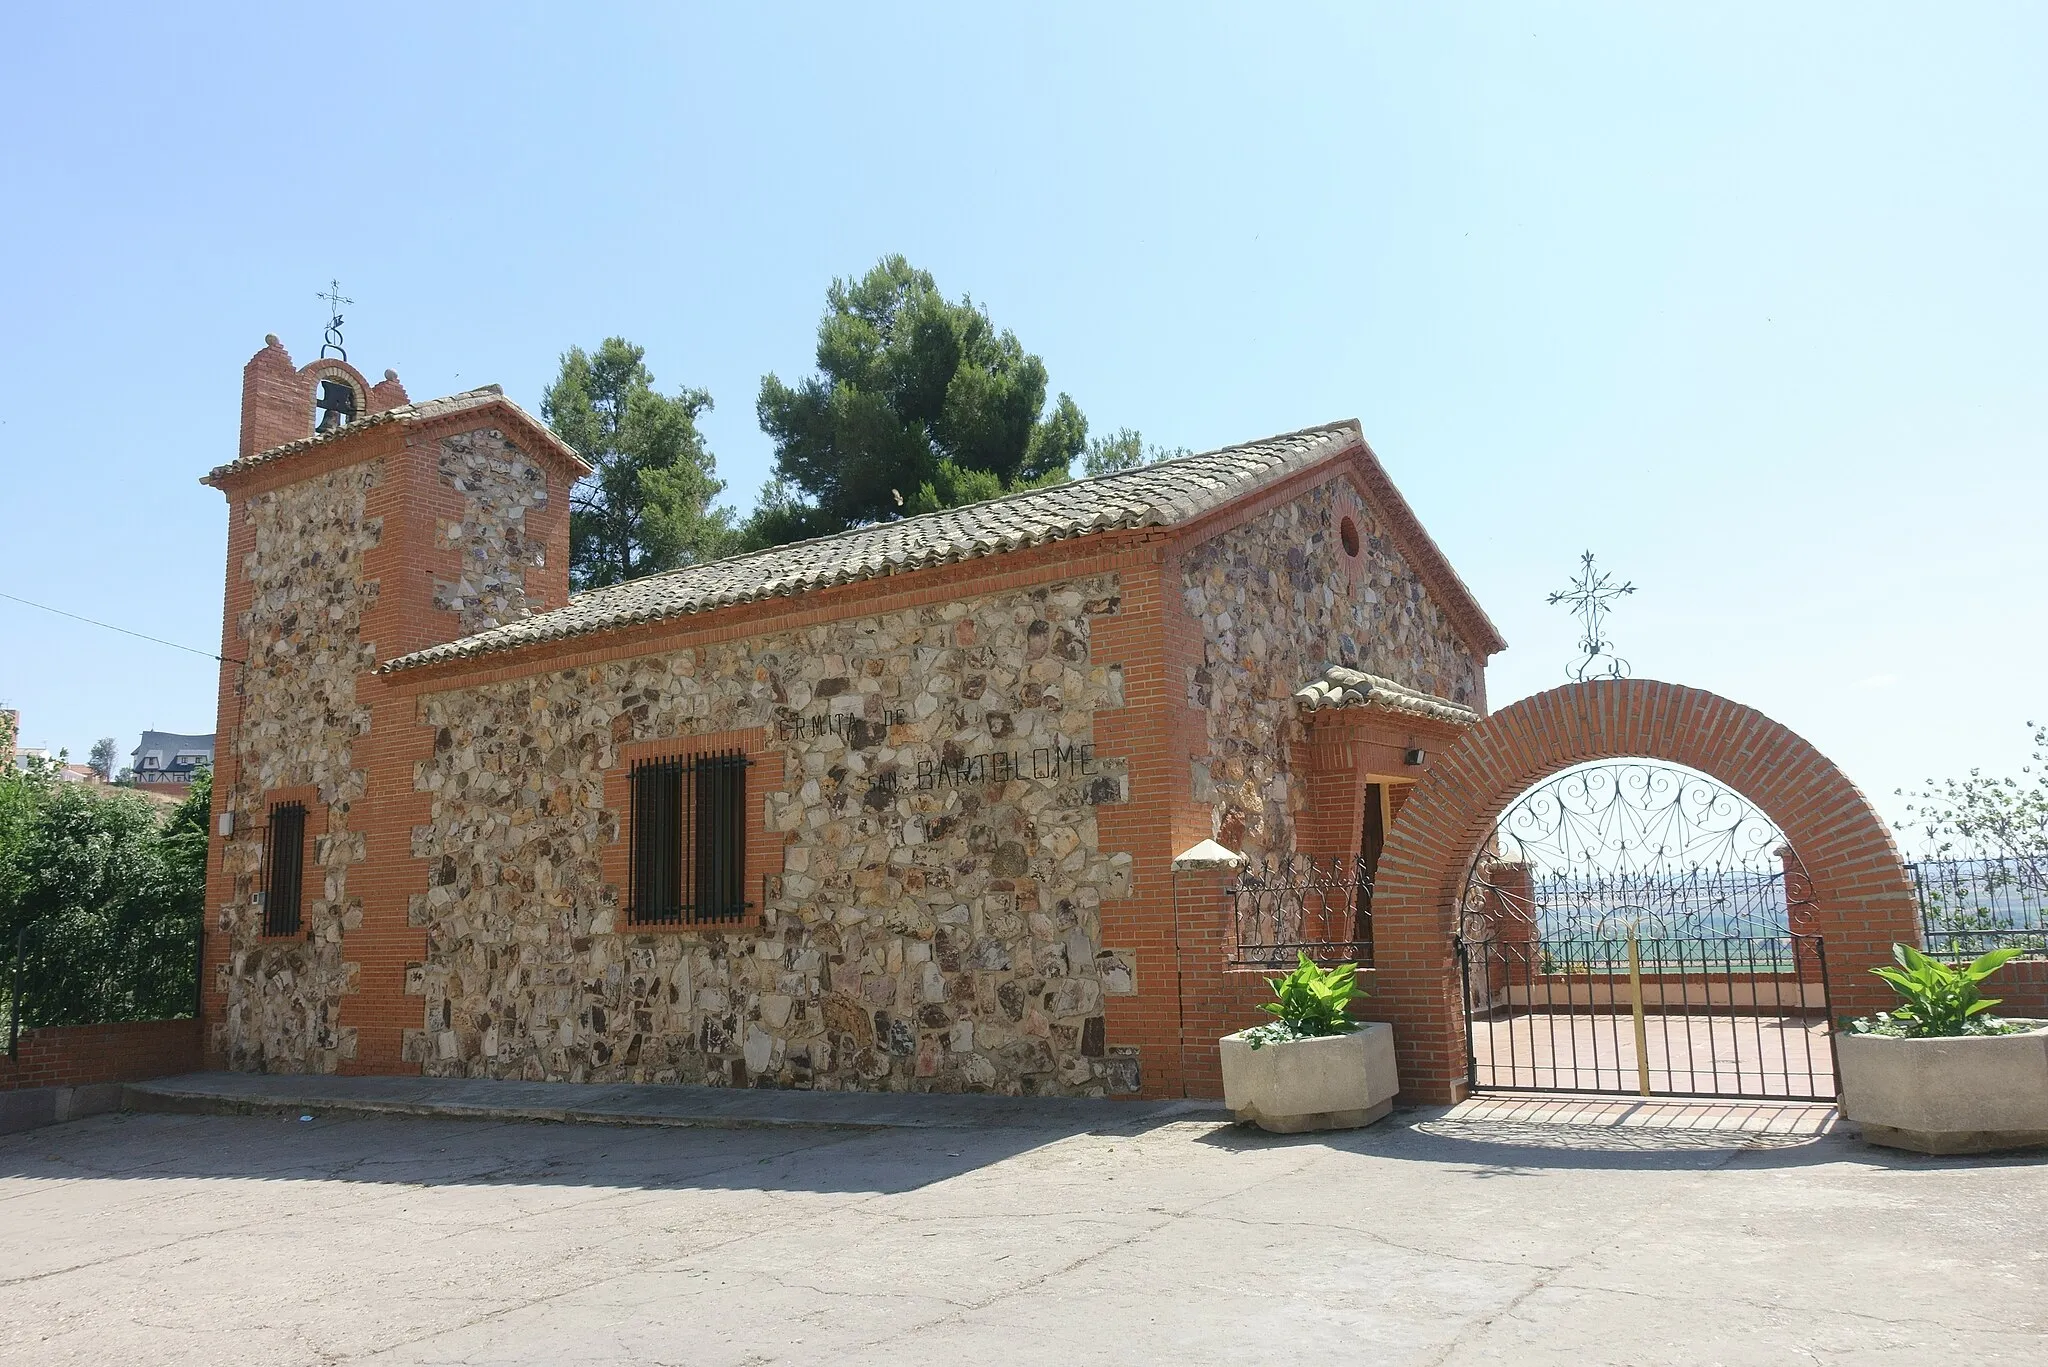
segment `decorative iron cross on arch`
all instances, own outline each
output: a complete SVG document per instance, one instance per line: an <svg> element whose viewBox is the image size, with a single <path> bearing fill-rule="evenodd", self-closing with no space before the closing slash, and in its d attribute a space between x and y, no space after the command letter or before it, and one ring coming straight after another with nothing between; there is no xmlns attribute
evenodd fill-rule
<svg viewBox="0 0 2048 1367"><path fill-rule="evenodd" d="M1605 637L1605 623L1612 601L1635 592L1633 582L1615 584L1611 572L1596 572L1594 553L1589 550L1582 555L1580 574L1571 588L1549 594L1546 601L1549 605L1568 604L1572 613L1580 619L1582 630L1579 646L1584 656L1567 670L1575 681L1584 681L1590 678L1626 679L1631 671L1629 662L1613 652L1612 642ZM1594 666L1604 656L1609 662L1604 670L1595 670Z"/></svg>

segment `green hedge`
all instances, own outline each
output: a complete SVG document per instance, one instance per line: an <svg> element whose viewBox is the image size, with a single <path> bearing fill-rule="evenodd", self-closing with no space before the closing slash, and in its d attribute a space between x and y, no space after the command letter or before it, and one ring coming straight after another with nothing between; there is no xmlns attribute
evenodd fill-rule
<svg viewBox="0 0 2048 1367"><path fill-rule="evenodd" d="M0 1033L4 1033L19 933L24 931L22 1027L189 1017L195 998L195 950L203 906L210 798L210 777L202 773L180 805L170 810L131 790L61 782L49 768L0 772L0 975Z"/></svg>

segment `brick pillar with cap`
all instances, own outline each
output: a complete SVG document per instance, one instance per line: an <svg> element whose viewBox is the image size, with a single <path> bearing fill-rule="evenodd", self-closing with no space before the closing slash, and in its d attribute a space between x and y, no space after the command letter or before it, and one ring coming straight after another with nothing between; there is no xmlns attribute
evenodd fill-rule
<svg viewBox="0 0 2048 1367"><path fill-rule="evenodd" d="M1488 955L1486 988L1493 990L1520 982L1529 987L1540 973L1537 916L1533 884L1533 866L1526 862L1500 862L1489 865L1482 913L1487 934Z"/></svg>
<svg viewBox="0 0 2048 1367"><path fill-rule="evenodd" d="M1788 932L1795 937L1813 937L1820 934L1811 879L1798 855L1790 845L1781 845L1774 851L1783 871L1783 896L1785 900ZM1821 953L1816 952L1812 938L1795 938L1792 943L1795 972L1801 982L1820 982L1823 976Z"/></svg>

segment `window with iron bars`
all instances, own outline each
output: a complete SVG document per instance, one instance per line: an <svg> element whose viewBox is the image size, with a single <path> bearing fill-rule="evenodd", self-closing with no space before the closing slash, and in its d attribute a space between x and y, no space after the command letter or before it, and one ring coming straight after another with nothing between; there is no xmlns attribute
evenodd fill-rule
<svg viewBox="0 0 2048 1367"><path fill-rule="evenodd" d="M264 933L271 936L295 935L300 931L306 811L302 803L292 802L273 805L270 809L265 842L263 893Z"/></svg>
<svg viewBox="0 0 2048 1367"><path fill-rule="evenodd" d="M745 900L745 774L753 761L735 752L642 760L631 767L629 818L632 834L627 921L636 925L732 923L742 920L752 904Z"/></svg>

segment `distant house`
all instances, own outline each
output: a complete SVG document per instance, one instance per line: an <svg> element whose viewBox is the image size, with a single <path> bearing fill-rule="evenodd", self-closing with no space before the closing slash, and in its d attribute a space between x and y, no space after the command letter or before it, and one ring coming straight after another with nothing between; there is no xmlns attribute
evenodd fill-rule
<svg viewBox="0 0 2048 1367"><path fill-rule="evenodd" d="M98 775L87 766L60 761L60 753L53 753L46 747L21 745L19 741L20 715L18 709L0 709L0 766L22 772L38 769L54 774L61 782L98 783Z"/></svg>
<svg viewBox="0 0 2048 1367"><path fill-rule="evenodd" d="M139 744L131 753L133 781L136 785L160 790L188 788L197 769L213 767L215 740L213 734L195 735L168 733L151 730L143 732Z"/></svg>
<svg viewBox="0 0 2048 1367"><path fill-rule="evenodd" d="M87 765L59 762L59 756L45 747L20 747L9 752L9 761L18 771L27 772L37 767L52 773L61 782L99 783L98 775Z"/></svg>

